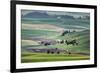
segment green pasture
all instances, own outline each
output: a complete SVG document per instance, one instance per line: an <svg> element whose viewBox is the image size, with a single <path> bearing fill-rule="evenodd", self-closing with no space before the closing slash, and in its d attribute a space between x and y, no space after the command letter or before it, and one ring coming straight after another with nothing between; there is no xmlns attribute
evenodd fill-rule
<svg viewBox="0 0 100 73"><path fill-rule="evenodd" d="M48 24L52 25L65 29L84 29L80 27L74 27L77 26L75 25L84 27L88 28L87 30L85 29L84 31L76 32L67 33L66 35L62 36L61 37L61 33L55 31L51 31L52 29L50 31L48 30L38 29L40 30L36 29L21 29L21 34L22 32L21 36L22 40L21 41L21 48L22 46L21 53L22 51L21 56L21 62L24 63L37 62L41 62L58 61L66 61L83 60L89 60L90 58L90 46L89 48L90 42L90 36L89 25L89 21L87 20L77 20L63 19L63 22L57 19L26 19L22 20L22 24L23 23L26 25L30 24L37 25L35 24L39 25L38 24L44 25L42 24ZM57 39L64 40L71 40L75 39L78 40L79 45L68 45L64 43L65 44L59 44L59 43L51 45L46 46L42 45L39 44L38 41L36 41L30 38L38 38L36 37L46 39L59 40ZM47 49L53 48L57 48L67 50L69 50L72 54L68 55L70 54L53 54L37 53L33 53L28 51L27 48L30 48L28 47L35 48L49 48ZM84 55L80 53L88 54L86 55Z"/></svg>
<svg viewBox="0 0 100 73"><path fill-rule="evenodd" d="M67 54L50 54L36 53L22 53L21 58L22 56L21 61L22 63L26 63L35 62L44 62L57 61L67 61L80 60L89 60L90 58L90 57L86 55L74 54L69 55Z"/></svg>
<svg viewBox="0 0 100 73"><path fill-rule="evenodd" d="M66 34L65 36L61 36L59 35L58 37L56 32L55 35L52 31L52 34L51 32L46 33L46 34L45 38L46 37L47 38L54 37L51 39L55 40L59 39L64 40L68 40L77 39L79 44L80 45L75 45L73 46L74 45L60 44L49 45L47 46L41 45L40 46L38 42L33 40L29 41L22 41L22 46L25 46L25 48L29 47L36 48L58 48L62 49L69 50L72 52L86 53L90 53L89 50L90 52L89 47L90 49L89 44L90 43L89 39L90 35L89 37L89 31L87 30L88 31L77 32ZM43 31L37 33L33 31L32 32L34 33L33 36L35 33L41 35L38 37L44 36L45 32ZM27 32L26 34L28 35L31 34ZM50 33L51 35L52 36L48 35L47 34L49 34ZM31 42L32 41L34 42Z"/></svg>
<svg viewBox="0 0 100 73"><path fill-rule="evenodd" d="M38 19L40 18L36 19L32 18L34 19L29 19L28 18L20 20L23 22L21 23L30 24L38 24L36 25L41 24L48 24L55 25L59 27L59 26L63 28L76 28L74 27L69 26L71 27L67 27L70 25L76 26L75 25L87 27L89 28L89 24L90 24L89 20L83 19L76 19L78 20L74 19L57 19L45 18L47 19L44 18L40 19L42 18Z"/></svg>

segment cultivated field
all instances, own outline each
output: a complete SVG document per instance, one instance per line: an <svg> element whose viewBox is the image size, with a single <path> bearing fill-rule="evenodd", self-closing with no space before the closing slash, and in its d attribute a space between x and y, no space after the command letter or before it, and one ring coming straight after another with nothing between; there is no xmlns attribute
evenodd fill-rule
<svg viewBox="0 0 100 73"><path fill-rule="evenodd" d="M30 18L32 19L26 18L22 18L22 22L21 37L21 61L22 63L39 62L62 61L66 61L83 60L89 60L90 58L90 33L89 24L89 20L85 19L62 19L62 20L50 18L41 18L43 19L35 18ZM41 49L41 48L50 50L51 49L58 49L67 51L66 53L64 52L60 53L50 52L51 53L45 52L47 53L39 52L33 52L32 48L33 49ZM75 40L75 42L71 42L74 40ZM68 43L66 42L67 40L68 42ZM60 39L60 43L59 41ZM49 40L49 44L48 42ZM54 43L55 42L57 43Z"/></svg>
<svg viewBox="0 0 100 73"><path fill-rule="evenodd" d="M22 56L21 62L24 63L37 62L43 62L56 61L68 61L81 60L89 60L90 59L89 56L85 55L77 54L70 54L72 55L64 54L58 54L60 55L56 54L51 54L37 53L23 53Z"/></svg>

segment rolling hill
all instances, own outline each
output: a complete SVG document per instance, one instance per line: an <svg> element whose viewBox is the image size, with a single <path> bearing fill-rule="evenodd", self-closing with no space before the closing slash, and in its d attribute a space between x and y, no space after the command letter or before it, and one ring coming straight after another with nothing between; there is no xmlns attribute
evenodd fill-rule
<svg viewBox="0 0 100 73"><path fill-rule="evenodd" d="M48 61L69 60L80 60L89 59L90 53L90 24L88 16L86 19L80 18L82 19L74 18L73 16L67 15L50 15L45 12L34 12L36 11L29 13L25 14L27 15L22 15L21 22L21 28L22 26L21 33L21 50L22 62L35 62ZM71 52L73 54L69 55L63 54L56 55L58 54L49 54L33 53L29 51L29 48L34 49L39 49L44 48L42 49L49 48L47 49L55 48L67 50ZM73 40L76 39L78 43L78 45L68 45L65 43L61 44L59 43L53 44L46 46L40 44L39 42L42 40L49 40L53 41L62 40L66 40L71 41L69 40ZM60 35L65 31L72 31L64 34L66 35L62 36ZM40 59L41 57L41 61Z"/></svg>

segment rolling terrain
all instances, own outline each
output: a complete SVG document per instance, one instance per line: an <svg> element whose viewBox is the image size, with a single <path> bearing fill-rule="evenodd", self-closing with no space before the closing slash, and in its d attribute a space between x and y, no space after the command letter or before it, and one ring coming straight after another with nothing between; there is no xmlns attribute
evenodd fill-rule
<svg viewBox="0 0 100 73"><path fill-rule="evenodd" d="M66 16L66 17L62 15L57 15L53 16L53 17L47 14L39 13L38 13L34 15L34 11L33 13L27 14L26 16L22 16L21 25L22 25L21 34L21 52L21 61L22 63L37 62L55 61L63 61L80 60L86 60L90 59L90 36L89 19L75 19L74 17L70 16ZM47 48L49 49L54 48L63 49L67 51L67 50L71 52L71 54L66 53L56 54L39 53L34 53L29 49L40 49L43 48ZM68 45L65 43L62 44L58 43L45 46L46 45L41 45L40 42L44 40L51 41L66 40L70 41L71 40L77 40L78 44L79 45L71 45L73 44ZM68 33L65 33L63 37L62 34L62 33L66 31L68 31ZM40 15L40 16L36 16L36 15ZM41 16L42 14L44 16ZM36 17L33 17L34 16Z"/></svg>

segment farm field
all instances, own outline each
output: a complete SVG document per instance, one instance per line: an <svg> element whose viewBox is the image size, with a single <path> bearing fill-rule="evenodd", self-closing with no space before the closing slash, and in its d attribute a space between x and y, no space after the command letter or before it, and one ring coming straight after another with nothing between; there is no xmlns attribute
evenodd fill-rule
<svg viewBox="0 0 100 73"><path fill-rule="evenodd" d="M89 60L89 56L85 55L75 54L67 55L69 54L58 54L60 55L55 54L51 55L53 54L49 54L37 53L39 54L35 53L23 53L22 56L21 62L24 63L37 62L44 62L57 61L67 61L80 60Z"/></svg>
<svg viewBox="0 0 100 73"><path fill-rule="evenodd" d="M73 16L69 15L53 15L48 14L44 11L45 12L34 11L33 12L27 13L28 14L22 16L21 21L21 62L24 63L39 62L43 62L60 61L67 61L84 60L89 60L90 58L90 24L89 19L85 18L74 18L75 13L70 13L74 15ZM88 13L86 14L79 13L82 15L80 16L89 15Z"/></svg>

